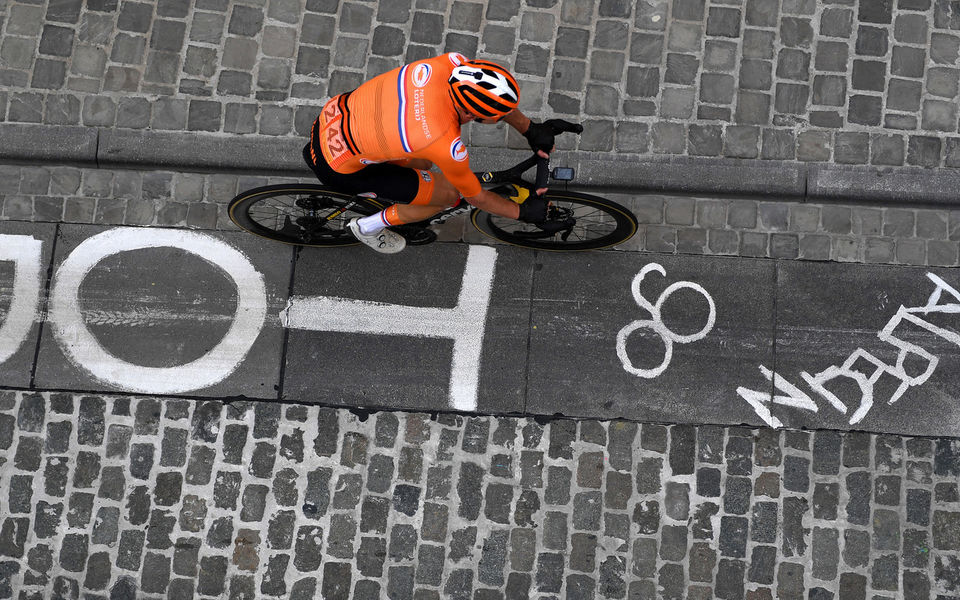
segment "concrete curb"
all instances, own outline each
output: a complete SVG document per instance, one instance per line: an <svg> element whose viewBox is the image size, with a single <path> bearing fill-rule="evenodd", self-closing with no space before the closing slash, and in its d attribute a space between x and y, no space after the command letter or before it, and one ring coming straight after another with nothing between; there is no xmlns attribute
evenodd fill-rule
<svg viewBox="0 0 960 600"><path fill-rule="evenodd" d="M301 150L305 142L300 138L293 138L262 136L237 136L131 130L101 129L96 160L99 167L139 167L174 170L228 172L243 171L254 171L272 173L294 173L301 175L310 173L301 157Z"/></svg>
<svg viewBox="0 0 960 600"><path fill-rule="evenodd" d="M808 168L806 197L813 199L840 199L868 203L913 203L960 206L960 172L943 169L862 167L846 165L809 164Z"/></svg>
<svg viewBox="0 0 960 600"><path fill-rule="evenodd" d="M95 166L97 153L99 130L95 128L64 126L46 126L15 124L1 124L0 129L0 161L9 162L65 164L83 166Z"/></svg>
<svg viewBox="0 0 960 600"><path fill-rule="evenodd" d="M795 198L804 196L806 172L806 164L780 161L759 161L682 156L646 158L638 160L619 160L612 165L609 158L604 159L603 155L578 153L579 181L591 185L611 186L671 192L786 196Z"/></svg>
<svg viewBox="0 0 960 600"><path fill-rule="evenodd" d="M793 199L814 199L879 204L902 204L959 205L960 172L944 169L904 168L682 156L613 158L608 153L557 151L553 163L576 168L578 185L640 191L777 196ZM214 172L236 172L306 176L311 174L299 157L304 138L72 127L23 124L0 124L0 163L45 163L112 168L135 168ZM524 149L471 148L472 164L496 170L509 166L529 155Z"/></svg>

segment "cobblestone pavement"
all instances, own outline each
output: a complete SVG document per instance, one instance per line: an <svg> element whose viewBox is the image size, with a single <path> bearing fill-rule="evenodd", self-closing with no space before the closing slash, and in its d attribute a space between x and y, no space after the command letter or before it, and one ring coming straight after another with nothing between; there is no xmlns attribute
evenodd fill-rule
<svg viewBox="0 0 960 600"><path fill-rule="evenodd" d="M6 391L0 391L0 599L92 598L506 598L939 599L960 599L960 441L862 434L408 413L356 414L348 410L272 403L221 402ZM599 0L394 0L378 3L356 0L0 0L0 122L241 135L304 136L322 99L409 60L451 49L513 65L524 88L523 110L536 117L558 116L587 121L587 133L570 147L630 158L675 155L948 168L960 166L957 105L960 75L960 9L948 0ZM617 195L643 222L628 250L944 266L958 265L960 212L934 208L785 202L769 199ZM0 219L228 229L223 204L239 190L275 180L248 176L0 165ZM501 128L465 130L474 146L524 145ZM445 230L443 238L476 241L464 226Z"/></svg>
<svg viewBox="0 0 960 600"><path fill-rule="evenodd" d="M889 599L953 598L960 594L960 441L852 433L784 431L607 422L399 413L354 414L347 410L268 403L233 403L6 391L0 399L0 598L341 598L558 598Z"/></svg>
<svg viewBox="0 0 960 600"><path fill-rule="evenodd" d="M693 254L939 266L957 266L960 251L960 211L942 208L884 207L780 201L775 199L697 197L674 195L634 195L606 194L634 211L641 224L638 234L622 248L670 254ZM207 229L234 229L225 212L226 202L241 190L271 183L288 182L294 179L194 173L0 165L0 220L168 226ZM463 220L449 223L441 239L480 242L489 241Z"/></svg>
<svg viewBox="0 0 960 600"><path fill-rule="evenodd" d="M644 155L657 154L772 159L901 166L956 167L960 164L957 109L960 45L960 8L951 0L671 0L523 0L392 0L380 3L343 0L159 0L151 3L128 0L4 0L0 5L0 121L275 136L305 135L320 99L411 60L451 50L510 63L523 83L523 109L536 117L563 116L586 120L588 126L578 149ZM485 128L472 137L473 145L502 146L505 128Z"/></svg>

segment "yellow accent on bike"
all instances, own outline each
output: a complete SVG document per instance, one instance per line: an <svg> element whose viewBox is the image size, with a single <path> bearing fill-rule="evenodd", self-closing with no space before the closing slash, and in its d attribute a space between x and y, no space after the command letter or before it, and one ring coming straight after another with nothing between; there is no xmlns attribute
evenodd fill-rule
<svg viewBox="0 0 960 600"><path fill-rule="evenodd" d="M525 187L519 186L515 184L507 184L507 198L517 204L523 204L530 194L530 190Z"/></svg>

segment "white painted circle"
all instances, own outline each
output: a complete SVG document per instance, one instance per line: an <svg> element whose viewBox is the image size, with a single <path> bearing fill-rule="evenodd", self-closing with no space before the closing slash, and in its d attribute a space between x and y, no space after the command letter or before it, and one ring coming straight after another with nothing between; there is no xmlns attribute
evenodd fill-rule
<svg viewBox="0 0 960 600"><path fill-rule="evenodd" d="M664 290L659 297L655 306L657 320L663 325L664 333L672 339L675 343L683 344L699 340L706 336L712 329L714 325L716 316L716 309L713 299L705 289L697 283L686 281L682 281L673 283ZM663 322L661 318L663 305L670 296L675 292L683 288L690 289L703 295L707 300L709 307L709 312L707 322L703 328L697 332L686 335L679 335L668 328Z"/></svg>
<svg viewBox="0 0 960 600"><path fill-rule="evenodd" d="M263 277L242 253L222 241L200 233L178 230L117 228L87 238L73 250L58 269L50 299L49 319L56 335L70 360L99 380L127 391L151 394L175 394L205 388L220 382L232 373L243 360L259 335L266 317L266 295ZM102 347L83 321L79 308L79 288L89 271L105 258L122 252L159 247L172 247L194 254L222 270L231 277L238 290L237 307L231 326L219 344L203 356L189 363L173 367L146 367L124 361L112 355Z"/></svg>
<svg viewBox="0 0 960 600"><path fill-rule="evenodd" d="M655 378L665 371L672 359L673 342L665 333L663 324L652 320L637 320L623 327L618 333L616 341L616 350L623 367L627 372L636 376L647 378ZM626 346L627 338L635 331L642 328L649 328L662 338L665 348L664 356L660 365L648 369L644 369L634 366L627 352Z"/></svg>

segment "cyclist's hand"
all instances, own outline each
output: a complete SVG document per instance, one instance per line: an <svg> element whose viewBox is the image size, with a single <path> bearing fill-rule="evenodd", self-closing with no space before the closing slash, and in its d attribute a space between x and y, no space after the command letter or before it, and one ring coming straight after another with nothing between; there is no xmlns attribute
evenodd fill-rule
<svg viewBox="0 0 960 600"><path fill-rule="evenodd" d="M523 135L527 140L532 150L544 158L553 150L556 135L560 133L568 131L578 133L582 132L582 126L560 119L550 119L542 123L531 122L527 130Z"/></svg>
<svg viewBox="0 0 960 600"><path fill-rule="evenodd" d="M531 149L538 154L544 153L548 154L553 150L555 138L555 134L550 126L546 123L536 123L531 121L530 125L527 130L523 135L526 138Z"/></svg>
<svg viewBox="0 0 960 600"><path fill-rule="evenodd" d="M528 197L519 205L519 213L518 220L528 223L538 224L542 223L546 220L548 203L544 196L528 193Z"/></svg>

